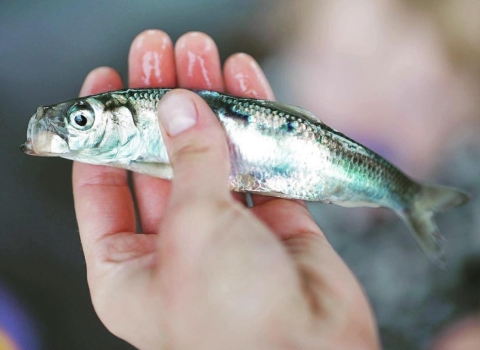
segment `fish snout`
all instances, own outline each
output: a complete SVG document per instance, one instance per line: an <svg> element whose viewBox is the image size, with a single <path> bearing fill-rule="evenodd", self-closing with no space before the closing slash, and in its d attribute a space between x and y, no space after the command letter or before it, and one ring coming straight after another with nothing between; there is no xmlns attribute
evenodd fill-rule
<svg viewBox="0 0 480 350"><path fill-rule="evenodd" d="M27 141L22 144L21 144L20 148L22 152L28 155L37 156L37 153L34 151L32 143L30 139L27 140Z"/></svg>
<svg viewBox="0 0 480 350"><path fill-rule="evenodd" d="M67 141L59 134L55 127L55 126L45 114L45 112L48 107L39 107L36 112L31 118L28 126L27 135L27 141L21 145L21 150L26 154L36 156L59 156L70 152Z"/></svg>

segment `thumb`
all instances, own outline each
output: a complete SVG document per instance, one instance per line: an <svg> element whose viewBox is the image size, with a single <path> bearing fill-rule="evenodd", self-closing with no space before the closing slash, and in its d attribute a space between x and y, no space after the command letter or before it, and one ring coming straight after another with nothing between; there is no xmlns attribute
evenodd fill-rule
<svg viewBox="0 0 480 350"><path fill-rule="evenodd" d="M230 171L228 148L225 133L217 118L203 99L191 91L179 89L168 92L158 103L158 115L162 131L163 138L174 173L172 187L171 202L183 201L187 198L191 199L208 197L210 199L226 199L230 196L227 184Z"/></svg>

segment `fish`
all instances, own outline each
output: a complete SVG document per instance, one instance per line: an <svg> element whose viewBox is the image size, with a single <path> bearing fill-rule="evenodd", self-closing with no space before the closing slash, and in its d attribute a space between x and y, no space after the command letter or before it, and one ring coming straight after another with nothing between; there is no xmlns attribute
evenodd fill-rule
<svg viewBox="0 0 480 350"><path fill-rule="evenodd" d="M231 190L290 199L325 202L347 207L385 207L394 211L405 223L427 256L438 265L444 266L443 240L433 219L433 214L466 203L470 197L462 191L438 185L422 184L414 180L373 151L325 124L307 110L292 105L266 100L237 97L209 90L192 90L208 103L224 130L228 141L231 169L228 185ZM157 117L157 104L170 89L124 89L73 99L56 105L38 107L28 124L27 141L20 147L24 153L37 156L54 156L87 163L117 167L170 180L173 174Z"/></svg>

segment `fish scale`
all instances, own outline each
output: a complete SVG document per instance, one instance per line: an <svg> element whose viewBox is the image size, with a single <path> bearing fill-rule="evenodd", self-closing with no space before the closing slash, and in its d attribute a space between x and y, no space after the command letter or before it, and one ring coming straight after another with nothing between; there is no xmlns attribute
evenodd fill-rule
<svg viewBox="0 0 480 350"><path fill-rule="evenodd" d="M228 182L229 189L241 192L248 192L284 198L326 202L348 207L358 206L385 207L392 209L401 217L427 255L439 265L443 262L442 248L439 232L432 218L433 213L464 203L468 198L464 193L447 187L419 184L376 153L325 124L308 111L294 106L272 101L237 97L212 91L193 91L204 99L216 116L225 131L230 153L231 172ZM156 111L158 103L171 89L127 89L79 98L47 107L40 107L31 119L27 132L27 141L21 148L27 154L43 156L58 156L82 162L118 167L159 177L169 179L174 176L162 137Z"/></svg>

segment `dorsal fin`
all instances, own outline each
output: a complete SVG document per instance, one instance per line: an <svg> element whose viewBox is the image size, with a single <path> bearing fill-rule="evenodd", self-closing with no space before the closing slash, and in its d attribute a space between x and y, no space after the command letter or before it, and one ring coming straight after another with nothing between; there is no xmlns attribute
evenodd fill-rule
<svg viewBox="0 0 480 350"><path fill-rule="evenodd" d="M324 124L322 121L309 111L300 107L284 103L274 101L264 100L256 100L256 104L257 103L267 108L275 109L284 111L286 113L294 115L303 117L316 123Z"/></svg>

